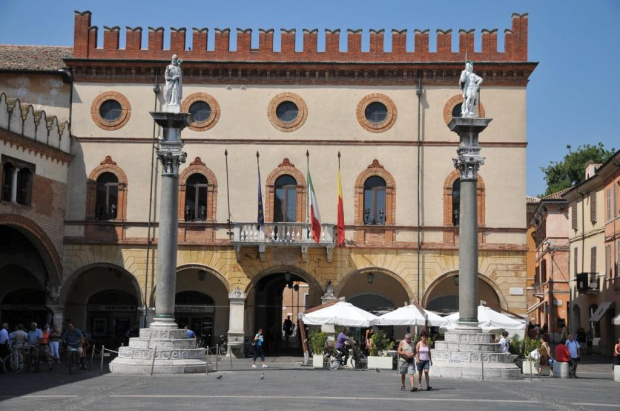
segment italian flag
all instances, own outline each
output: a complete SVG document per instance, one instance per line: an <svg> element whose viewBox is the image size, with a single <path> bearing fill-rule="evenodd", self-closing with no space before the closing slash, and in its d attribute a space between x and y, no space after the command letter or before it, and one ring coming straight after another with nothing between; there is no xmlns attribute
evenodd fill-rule
<svg viewBox="0 0 620 411"><path fill-rule="evenodd" d="M312 181L309 169L308 168L308 173L307 180L308 178L309 195L308 199L309 203L309 207L311 228L312 236L315 242L318 243L320 242L321 230L321 221L319 209L317 200Z"/></svg>
<svg viewBox="0 0 620 411"><path fill-rule="evenodd" d="M338 176L337 174L338 179L337 183L338 187L337 215L337 246L341 246L344 242L345 238L344 217L343 200L341 177L340 165L338 171Z"/></svg>

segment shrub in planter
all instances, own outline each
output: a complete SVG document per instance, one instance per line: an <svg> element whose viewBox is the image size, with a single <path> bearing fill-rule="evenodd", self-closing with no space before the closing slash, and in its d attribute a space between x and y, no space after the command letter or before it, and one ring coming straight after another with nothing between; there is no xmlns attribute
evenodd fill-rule
<svg viewBox="0 0 620 411"><path fill-rule="evenodd" d="M389 339L384 331L378 331L372 335L372 343L373 341L372 347L370 351L370 355L373 356L385 355L384 352L392 349L395 343Z"/></svg>
<svg viewBox="0 0 620 411"><path fill-rule="evenodd" d="M325 350L325 346L327 339L327 335L324 331L316 330L309 334L308 338L308 342L312 351L314 355L322 355Z"/></svg>

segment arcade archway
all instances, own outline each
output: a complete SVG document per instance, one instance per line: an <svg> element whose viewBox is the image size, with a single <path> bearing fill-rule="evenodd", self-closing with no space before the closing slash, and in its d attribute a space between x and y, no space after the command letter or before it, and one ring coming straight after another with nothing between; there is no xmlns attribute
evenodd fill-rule
<svg viewBox="0 0 620 411"><path fill-rule="evenodd" d="M229 327L230 305L228 295L228 284L225 278L215 271L205 266L192 265L180 267L177 272L175 304L175 319L180 328L187 326L193 330L205 346L213 346L217 343L220 336L227 335Z"/></svg>
<svg viewBox="0 0 620 411"><path fill-rule="evenodd" d="M422 301L423 307L429 310L448 313L458 311L459 307L459 281L458 272L454 272L445 274L433 282L428 288ZM486 306L496 310L508 308L499 291L483 276L479 274L478 285L478 299L477 304L484 300Z"/></svg>
<svg viewBox="0 0 620 411"><path fill-rule="evenodd" d="M281 267L277 269L271 269L255 277L247 292L246 330L252 336L257 330L262 328L265 336L266 349L272 354L283 355L301 355L301 345L298 331L293 328L287 342L286 336L283 332L283 320L289 316L295 327L297 323L296 315L306 309L320 304L320 299L322 292L320 287L314 278L298 269Z"/></svg>
<svg viewBox="0 0 620 411"><path fill-rule="evenodd" d="M134 325L138 323L140 316L138 309L143 305L139 286L134 276L122 268L111 264L99 264L86 267L78 271L66 282L61 295L61 301L64 305L65 309L64 313L65 323L71 321L79 328L111 347L119 346L125 339L127 331Z"/></svg>

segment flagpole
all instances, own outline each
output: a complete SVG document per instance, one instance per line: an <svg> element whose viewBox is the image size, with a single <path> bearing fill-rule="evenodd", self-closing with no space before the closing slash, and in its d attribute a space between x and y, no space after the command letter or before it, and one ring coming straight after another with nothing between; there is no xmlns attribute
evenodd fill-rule
<svg viewBox="0 0 620 411"><path fill-rule="evenodd" d="M309 152L307 149L306 153L307 161L307 179L306 200L307 198L306 205L306 223L308 228L307 233L307 237L309 238L311 237L310 216L310 208L309 206L310 202L310 198L309 175Z"/></svg>
<svg viewBox="0 0 620 411"><path fill-rule="evenodd" d="M227 196L228 214L228 233L227 233L229 237L233 234L232 227L230 207L230 199L229 178L228 157L228 152L226 148L225 150L225 155L226 177Z"/></svg>
<svg viewBox="0 0 620 411"><path fill-rule="evenodd" d="M260 155L258 150L257 149L256 156L257 161L258 181L258 204L257 223L259 227L262 224L264 224L264 210L262 202L262 189L261 185L260 166L260 160L259 162Z"/></svg>

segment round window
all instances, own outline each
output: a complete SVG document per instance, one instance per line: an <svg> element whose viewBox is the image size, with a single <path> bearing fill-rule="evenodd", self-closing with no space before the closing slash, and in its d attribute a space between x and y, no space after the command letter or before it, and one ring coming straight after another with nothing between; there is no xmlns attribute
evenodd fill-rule
<svg viewBox="0 0 620 411"><path fill-rule="evenodd" d="M101 104L99 112L100 112L100 117L107 121L114 121L120 118L122 114L122 109L121 105L118 101L110 99Z"/></svg>
<svg viewBox="0 0 620 411"><path fill-rule="evenodd" d="M377 124L384 122L387 117L388 111L387 113L387 108L383 103L379 102L372 102L366 107L365 112L365 116L368 121L372 123Z"/></svg>
<svg viewBox="0 0 620 411"><path fill-rule="evenodd" d="M276 113L277 118L281 121L287 123L294 121L298 116L298 112L299 112L298 108L296 104L290 101L284 101L277 106Z"/></svg>
<svg viewBox="0 0 620 411"><path fill-rule="evenodd" d="M197 101L190 105L189 111L192 115L193 121L199 123L208 120L211 115L211 107L207 102L203 101Z"/></svg>

